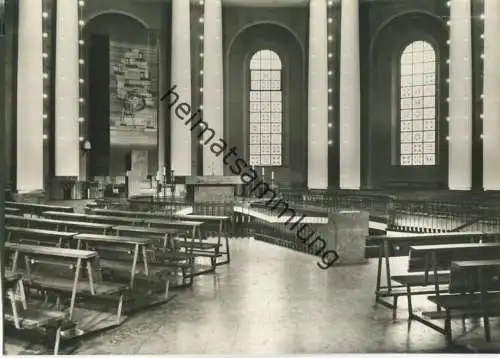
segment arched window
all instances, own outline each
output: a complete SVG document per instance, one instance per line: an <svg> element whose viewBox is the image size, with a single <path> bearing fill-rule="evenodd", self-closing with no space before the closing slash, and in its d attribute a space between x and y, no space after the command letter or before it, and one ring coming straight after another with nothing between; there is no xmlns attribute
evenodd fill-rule
<svg viewBox="0 0 500 358"><path fill-rule="evenodd" d="M437 136L436 85L437 80L436 71L437 64L435 49L426 41L414 41L405 47L400 58L400 124L399 128L400 140L400 166L432 166L437 164L437 149L436 140Z"/></svg>
<svg viewBox="0 0 500 358"><path fill-rule="evenodd" d="M265 49L257 52L251 57L250 64L250 87L249 100L250 116L249 141L250 145L249 152L249 164L256 166L282 166L282 91L282 64L278 55L273 51Z"/></svg>

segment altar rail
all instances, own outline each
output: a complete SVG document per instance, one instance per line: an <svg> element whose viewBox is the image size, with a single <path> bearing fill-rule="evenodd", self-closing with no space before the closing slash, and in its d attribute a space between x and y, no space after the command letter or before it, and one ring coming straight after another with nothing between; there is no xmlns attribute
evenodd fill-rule
<svg viewBox="0 0 500 358"><path fill-rule="evenodd" d="M291 207L311 208L322 209L326 212L340 210L354 210L367 211L372 219L378 218L386 222L389 230L416 233L425 233L457 231L473 231L496 232L500 230L500 195L489 193L447 193L433 197L429 195L420 199L408 199L386 194L362 191L338 190L334 191L318 190L283 190L277 193L281 199ZM130 204L133 208L138 209L157 211L177 211L194 204L170 199L160 200L149 197L130 199ZM209 215L231 215L234 202L204 202L195 204L194 212ZM238 198L237 202L247 202L253 198ZM240 219L236 214L236 221Z"/></svg>

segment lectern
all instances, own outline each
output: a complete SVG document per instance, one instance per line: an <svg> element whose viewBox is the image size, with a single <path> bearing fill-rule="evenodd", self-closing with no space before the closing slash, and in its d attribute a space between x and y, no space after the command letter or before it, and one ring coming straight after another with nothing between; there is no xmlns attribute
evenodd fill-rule
<svg viewBox="0 0 500 358"><path fill-rule="evenodd" d="M234 200L236 195L240 195L242 188L243 182L239 176L217 176L189 176L185 178L185 182L187 194L187 200L195 202L226 202Z"/></svg>

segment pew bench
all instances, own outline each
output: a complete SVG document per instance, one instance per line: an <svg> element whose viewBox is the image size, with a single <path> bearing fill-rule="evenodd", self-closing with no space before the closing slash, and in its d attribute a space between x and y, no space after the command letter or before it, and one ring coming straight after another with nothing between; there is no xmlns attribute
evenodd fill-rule
<svg viewBox="0 0 500 358"><path fill-rule="evenodd" d="M34 215L39 216L45 211L54 211L71 213L74 212L74 207L56 205L21 202L6 201L4 206L13 208L18 209L24 214Z"/></svg>
<svg viewBox="0 0 500 358"><path fill-rule="evenodd" d="M215 261L216 266L222 265L230 263L230 255L229 236L232 230L230 228L231 222L231 218L228 216L206 215L190 214L186 215L182 214L176 214L175 217L182 220L191 220L200 221L206 223L208 227L209 225L218 227L216 233L217 241L217 246L212 247L207 249L199 249L203 254L203 251L213 251L214 257L220 257L224 256L226 259L220 262ZM225 242L225 247L224 251L219 250L222 246L221 241L223 237ZM202 229L202 231L206 231L205 226Z"/></svg>
<svg viewBox="0 0 500 358"><path fill-rule="evenodd" d="M4 208L4 212L5 214L16 215L22 215L22 213L21 209L10 207L6 207Z"/></svg>
<svg viewBox="0 0 500 358"><path fill-rule="evenodd" d="M12 326L18 330L23 330L36 331L49 339L54 341L53 352L56 356L59 351L62 331L73 328L73 324L67 320L67 313L36 306L27 302L22 278L22 274L18 272L6 271L4 277L4 281L6 296L5 302L9 301L10 305L6 305L4 309L4 321L8 326Z"/></svg>
<svg viewBox="0 0 500 358"><path fill-rule="evenodd" d="M120 323L123 295L128 286L109 282L103 282L99 273L95 273L98 262L97 252L91 251L28 245L7 242L5 246L7 251L12 253L12 271L23 273L23 281L27 287L35 289L39 291L55 293L58 297L57 304L61 296L69 297L68 318L72 319L74 312L77 295L89 298L115 298L118 294L117 322ZM86 269L85 281L79 280L82 275L82 269ZM20 258L24 257L24 267L19 267Z"/></svg>
<svg viewBox="0 0 500 358"><path fill-rule="evenodd" d="M453 261L459 260L484 259L493 259L500 256L500 243L469 243L463 244L425 245L410 247L409 273L421 273L419 286L430 288L434 290L433 294L437 296L449 289L450 270ZM446 334L450 330L437 326L426 318L434 318L442 314L440 304L437 304L437 311L433 312L423 312L421 316L413 312L412 301L413 292L411 282L402 275L399 279L399 282L407 287L408 315L409 321L416 320L441 333ZM442 283L447 281L448 281L444 288Z"/></svg>
<svg viewBox="0 0 500 358"><path fill-rule="evenodd" d="M159 242L159 246L154 244L148 251L149 260L160 265L166 266L175 271L179 271L182 278L182 286L188 286L192 284L192 275L194 271L194 255L190 255L178 252L178 250L187 240L186 229L183 225L179 228L159 228L139 226L126 226L120 225L113 228L117 235L124 235L143 238L153 239ZM183 242L176 240L176 238L183 239Z"/></svg>
<svg viewBox="0 0 500 358"><path fill-rule="evenodd" d="M500 259L457 261L451 264L451 272L449 293L441 295L432 296L428 297L429 300L445 310L444 315L434 315L430 318L444 318L445 322L443 331L449 344L452 340L451 321L454 318L482 318L484 323L484 334L486 342L491 342L491 332L490 328L489 317L496 317L500 316Z"/></svg>
<svg viewBox="0 0 500 358"><path fill-rule="evenodd" d="M151 228L140 226L117 225L113 227L113 231L118 235L126 235L136 237L141 237L158 240L160 243L160 247L166 250L168 248L175 249L175 237L185 237L187 231L183 229L173 228Z"/></svg>
<svg viewBox="0 0 500 358"><path fill-rule="evenodd" d="M127 217L139 219L148 219L153 218L165 219L171 216L167 213L150 212L140 211L123 210L105 209L96 208L90 210L94 215L98 215L117 216Z"/></svg>
<svg viewBox="0 0 500 358"><path fill-rule="evenodd" d="M449 232L451 233L418 234L407 236L391 236L387 235L371 236L367 237L367 246L372 246L377 248L378 254L378 259L375 294L375 301L393 310L393 315L396 315L397 303L399 296L406 296L407 292L406 284L394 284L392 278L395 277L400 281L406 278L401 275L393 276L391 272L390 262L390 258L395 257L408 257L411 246L422 245L465 243L484 242L494 242L500 240L500 233L466 232ZM407 279L417 281L418 274L412 276ZM421 294L427 294L429 290L420 290ZM387 301L388 298L392 298L392 302ZM385 285L381 284L384 278ZM419 294L416 290L413 294Z"/></svg>
<svg viewBox="0 0 500 358"><path fill-rule="evenodd" d="M155 241L151 239L122 236L99 235L91 234L79 234L74 237L78 242L77 249L84 246L88 249L99 252L100 259L100 268L105 269L124 271L129 273L129 288L134 288L135 279L138 274L147 277L161 276L160 277L170 276L170 270L164 268L162 269L148 263L147 246ZM142 267L138 268L140 255L141 255ZM166 292L168 292L168 278L165 283L166 287Z"/></svg>
<svg viewBox="0 0 500 358"><path fill-rule="evenodd" d="M113 227L112 225L106 224L81 221L74 221L66 219L54 219L46 217L35 218L18 216L6 215L5 217L7 225L14 226L19 226L23 227L63 231L72 231L94 233L99 232L104 234Z"/></svg>
<svg viewBox="0 0 500 358"><path fill-rule="evenodd" d="M142 223L141 219L130 218L118 216L97 215L93 215L77 213L68 213L51 211L47 211L42 213L44 217L60 220L71 220L84 222L106 224L113 225L138 225Z"/></svg>
<svg viewBox="0 0 500 358"><path fill-rule="evenodd" d="M38 229L19 227L8 226L5 228L7 235L6 241L39 245L42 244L50 246L63 247L65 243L69 243L73 237L78 233L74 232L65 232L50 230Z"/></svg>

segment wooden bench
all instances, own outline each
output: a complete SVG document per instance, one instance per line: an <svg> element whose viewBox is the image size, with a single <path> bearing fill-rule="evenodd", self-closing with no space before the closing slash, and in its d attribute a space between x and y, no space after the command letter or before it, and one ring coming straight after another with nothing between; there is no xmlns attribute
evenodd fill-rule
<svg viewBox="0 0 500 358"><path fill-rule="evenodd" d="M411 246L452 243L494 242L500 240L500 233L464 232L460 233L446 233L424 234L418 234L407 236L392 236L388 235L372 236L368 237L366 241L366 245L376 247L378 252L378 261L376 281L375 296L376 302L392 309L394 316L396 313L398 296L405 296L407 292L405 285L394 285L391 278L390 257L408 257ZM387 285L382 286L382 272L385 271L384 278ZM385 299L392 297L392 303L386 301ZM422 294L427 293L422 290Z"/></svg>
<svg viewBox="0 0 500 358"><path fill-rule="evenodd" d="M159 245L152 244L153 250L149 251L152 257L152 261L175 270L180 270L182 278L182 286L188 286L192 284L192 278L194 270L194 259L195 255L186 253L182 254L177 251L179 247L183 247L187 242L186 237L186 232L185 228L153 228L141 226L126 226L120 225L113 228L117 235L124 235L152 239L159 242ZM177 241L175 238L183 239L185 241ZM182 261L188 261L187 263Z"/></svg>
<svg viewBox="0 0 500 358"><path fill-rule="evenodd" d="M42 212L47 211L55 211L71 213L75 211L73 207L65 206L54 205L33 203L21 202L6 201L4 206L22 210L20 212L27 214L40 216Z"/></svg>
<svg viewBox="0 0 500 358"><path fill-rule="evenodd" d="M70 295L70 303L67 316L72 320L77 295L97 297L119 294L119 299L117 313L117 322L120 322L123 299L123 292L127 289L126 285L116 284L102 281L99 273L95 273L98 262L97 253L93 251L58 248L11 243L7 242L5 246L7 251L12 253L12 267L11 271L23 273L23 280L28 287L40 290ZM86 275L87 281L83 282L80 279L82 266L86 268ZM24 267L20 269L19 264L20 258L24 256Z"/></svg>
<svg viewBox="0 0 500 358"><path fill-rule="evenodd" d="M23 216L5 215L5 221L7 225L22 227L42 229L59 230L61 224L61 220L55 220L42 217L29 217Z"/></svg>
<svg viewBox="0 0 500 358"><path fill-rule="evenodd" d="M197 249L201 252L213 252L214 256L220 256L219 255L225 256L225 260L220 262L215 261L216 266L222 265L230 263L230 255L229 236L232 230L230 230L231 220L230 216L204 215L191 214L187 215L175 215L175 217L184 220L190 220L199 221L217 226L217 245L200 245ZM225 240L225 251L220 251L222 236Z"/></svg>
<svg viewBox="0 0 500 358"><path fill-rule="evenodd" d="M47 244L52 246L61 247L63 246L64 242L68 242L78 233L72 232L63 232L59 231L38 229L19 227L6 226L7 237L6 241L22 243L40 244L41 243Z"/></svg>
<svg viewBox="0 0 500 358"><path fill-rule="evenodd" d="M30 228L47 229L61 231L73 231L95 233L95 232L106 234L108 230L112 228L112 225L80 221L76 221L60 219L54 219L43 217L37 218L6 215L6 223L11 226L22 226Z"/></svg>
<svg viewBox="0 0 500 358"><path fill-rule="evenodd" d="M22 274L17 272L6 271L3 282L5 286L6 298L11 304L5 307L4 314L4 321L18 330L35 330L40 331L54 340L53 352L56 356L59 351L62 330L74 327L70 322L67 322L67 314L68 313L35 306L28 303L26 296L22 279Z"/></svg>
<svg viewBox="0 0 500 358"><path fill-rule="evenodd" d="M5 207L4 210L5 214L18 215L22 215L22 213L21 209L10 207Z"/></svg>
<svg viewBox="0 0 500 358"><path fill-rule="evenodd" d="M130 288L134 288L135 278L137 274L147 277L167 277L165 284L165 295L168 295L168 290L170 271L164 267L148 263L147 246L155 242L152 239L122 236L96 235L92 234L79 234L74 237L78 242L78 248L85 246L91 250L97 251L101 257L100 266L103 269L118 270L129 272L130 277L129 282ZM138 267L140 254L142 261L142 269Z"/></svg>
<svg viewBox="0 0 500 358"><path fill-rule="evenodd" d="M173 249L175 245L173 241L175 237L184 237L186 232L184 229L172 228L151 228L140 226L117 225L113 227L113 231L115 231L116 235L127 235L135 237L143 237L152 239L156 239L161 241L161 247L165 249L169 247Z"/></svg>
<svg viewBox="0 0 500 358"><path fill-rule="evenodd" d="M201 231L201 227L204 223L200 221L196 221L160 219L145 219L144 222L145 225L150 228L157 228L166 229L171 228L189 230L191 233L191 239L195 239L202 240Z"/></svg>
<svg viewBox="0 0 500 358"><path fill-rule="evenodd" d="M443 283L449 283L450 279L450 275L449 271L453 261L461 260L482 259L494 259L500 256L500 243L469 243L463 244L425 245L410 247L409 273L413 273L417 272L421 273L418 280L409 280L403 275L392 278L394 279L407 287L408 313L409 322L414 319L443 334L447 334L447 329L438 326L426 319L426 317L433 318L440 317L441 313L441 306L437 304L437 312L424 312L421 316L414 313L412 305L412 287L417 286L425 286L433 288L434 293L437 297L445 290L441 288Z"/></svg>
<svg viewBox="0 0 500 358"><path fill-rule="evenodd" d="M96 215L119 216L133 218L145 219L154 218L158 218L162 219L168 218L173 216L168 213L149 212L143 211L120 210L106 209L94 208L90 210L94 215Z"/></svg>
<svg viewBox="0 0 500 358"><path fill-rule="evenodd" d="M64 220L70 220L88 222L95 223L99 223L113 225L139 225L142 221L138 219L116 216L96 215L92 215L77 213L64 213L58 212L49 211L42 213L43 216L55 219Z"/></svg>
<svg viewBox="0 0 500 358"><path fill-rule="evenodd" d="M491 342L491 334L489 321L489 317L500 316L500 259L486 260L456 261L451 264L451 276L448 294L438 295L429 297L429 299L445 310L445 317L444 333L449 344L452 340L451 319L458 317L463 319L467 318L478 317L483 317L485 338L487 342Z"/></svg>

